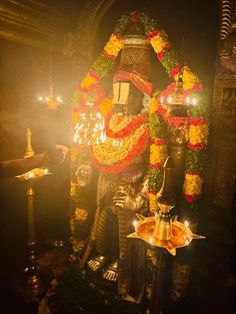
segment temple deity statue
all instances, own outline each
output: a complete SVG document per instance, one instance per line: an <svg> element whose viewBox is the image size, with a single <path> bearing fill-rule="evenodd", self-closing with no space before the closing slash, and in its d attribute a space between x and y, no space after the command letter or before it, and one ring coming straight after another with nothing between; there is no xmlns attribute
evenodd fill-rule
<svg viewBox="0 0 236 314"><path fill-rule="evenodd" d="M150 63L150 46L135 23L124 38L124 45L121 55L120 64L113 78L113 110L106 120L106 133L107 139L105 143L92 146L91 153L93 164L99 171L97 185L96 210L86 247L81 258L81 265L87 265L93 272L104 268L103 277L108 280L118 281L118 292L126 299L128 295L137 300L142 296L144 279L143 281L144 271L141 275L144 259L144 244L127 239L127 235L133 231L137 213L148 214L147 175L147 169L149 161L149 132L147 123L148 119L148 104L152 91L152 84L148 82ZM77 180L84 185L88 184L91 176L92 168L88 165L80 165L77 171Z"/></svg>
<svg viewBox="0 0 236 314"><path fill-rule="evenodd" d="M181 58L169 42L167 34L144 13L131 12L130 16L126 15L122 17L102 52L75 91L72 113L72 126L76 131L71 153L72 166L71 195L73 212L71 222L73 250L82 267L86 267L105 279L118 283L118 293L124 299L139 302L143 295L146 278L145 273L148 257L145 253L145 245L141 240L128 238L133 232L138 219L151 213L158 217L160 210L157 203L157 195L161 187L164 163L168 155L172 157L174 164L174 191L177 197L176 205L172 212L196 226L197 220L194 215L198 210L190 210L197 204L202 192L204 162L208 131L207 111L201 97L203 86L197 75L190 70L188 66L182 64ZM173 82L164 91L154 90L150 81L150 54L151 46ZM174 286L170 295L175 300L184 294L187 280L182 280L181 288L176 279L183 269L190 269L189 262L182 263L177 256L172 270ZM114 68L120 51L119 67L113 73L113 91L111 98L108 93L105 78ZM106 117L104 123L93 123L102 116ZM81 144L85 144L87 152L83 156ZM151 259L151 268L155 265L155 258ZM85 133L79 135L81 128ZM185 271L187 278L190 271ZM105 128L105 139L102 133Z"/></svg>

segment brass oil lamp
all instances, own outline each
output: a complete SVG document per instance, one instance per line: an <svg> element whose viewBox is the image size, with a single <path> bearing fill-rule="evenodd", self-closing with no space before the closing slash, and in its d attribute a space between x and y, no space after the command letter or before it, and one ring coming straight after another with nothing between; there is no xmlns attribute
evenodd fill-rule
<svg viewBox="0 0 236 314"><path fill-rule="evenodd" d="M35 181L49 174L48 169L42 168L36 168L21 175L17 176L17 178L23 181L27 182L27 188L26 192L28 208L27 207L28 229L28 239L27 243L28 247L28 261L27 265L24 269L23 272L19 273L15 279L13 279L13 289L16 295L23 298L25 302L30 302L37 301L40 296L46 291L53 276L50 270L46 268L39 265L37 261L36 250L35 221L34 208L34 187L33 185ZM28 158L34 156L34 152L32 148L31 141L31 132L28 127L26 137L27 135L27 143L24 158Z"/></svg>
<svg viewBox="0 0 236 314"><path fill-rule="evenodd" d="M127 236L130 238L137 238L141 239L152 246L158 248L159 254L159 262L154 268L154 273L152 286L152 297L151 295L149 314L163 314L163 304L166 292L166 283L168 279L168 260L167 251L174 256L176 255L176 249L189 245L193 239L202 239L206 237L198 235L192 233L187 224L177 221L177 216L171 217L170 211L175 205L176 199L173 187L173 180L176 179L174 175L174 160L172 157L168 157L163 166L164 170L163 184L157 196L157 202L159 210L154 217L147 217L137 214L139 220L135 227L135 232Z"/></svg>
<svg viewBox="0 0 236 314"><path fill-rule="evenodd" d="M164 174L162 187L157 195L157 203L159 208L159 212L153 217L145 217L139 214L136 215L139 221L137 223L135 227L135 232L127 236L130 238L138 238L153 246L166 249L168 251L173 255L176 255L176 249L182 247L189 245L193 239L203 239L206 237L192 233L188 226L188 224L177 221L177 216L171 217L170 211L175 205L175 194L173 191L173 184L174 176L173 178L174 163L172 157L168 157L163 167L164 169Z"/></svg>

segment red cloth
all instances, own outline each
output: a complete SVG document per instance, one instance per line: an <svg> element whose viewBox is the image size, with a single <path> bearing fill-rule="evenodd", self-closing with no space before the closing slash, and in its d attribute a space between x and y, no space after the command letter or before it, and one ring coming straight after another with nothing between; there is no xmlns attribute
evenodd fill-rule
<svg viewBox="0 0 236 314"><path fill-rule="evenodd" d="M135 71L129 72L119 70L115 75L113 81L115 82L127 80L132 82L137 89L150 96L152 95L153 90L153 86L150 82L146 81L136 72Z"/></svg>

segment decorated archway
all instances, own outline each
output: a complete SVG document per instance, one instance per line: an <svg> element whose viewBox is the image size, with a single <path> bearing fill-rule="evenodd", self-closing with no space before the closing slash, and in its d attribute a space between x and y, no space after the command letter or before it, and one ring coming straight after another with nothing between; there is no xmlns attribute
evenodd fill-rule
<svg viewBox="0 0 236 314"><path fill-rule="evenodd" d="M196 74L192 72L188 66L182 62L183 58L174 50L165 31L159 29L158 24L143 12L135 11L122 16L100 55L92 65L85 77L77 87L73 95L72 120L71 128L72 136L79 122L88 112L89 108L88 104L92 104L95 113L104 116L107 142L98 142L88 146L80 144L75 136L71 151L71 201L72 213L71 224L73 236L72 243L75 254L84 266L91 252L99 227L99 222L101 218L100 201L99 196L105 192L94 192L85 193L84 183L78 182L77 176L81 165L87 165L91 162L99 175L120 174L132 164L134 160L148 148L149 154L149 169L147 173L148 199L149 205L149 216L158 212L156 196L161 187L163 176L163 165L168 155L168 147L167 128L180 129L188 129L188 137L186 151L183 187L182 191L178 197L182 207L183 216L191 216L191 209L196 209L201 196L204 177L203 171L206 154L208 131L207 107L204 95L202 83ZM157 59L162 65L173 82L162 91L157 89L153 91L153 85L134 71L117 71L114 77L114 82L121 80L129 81L148 98L148 112L132 116L124 116L120 118L112 113L112 98L110 92L106 93L102 80L113 70L119 53L124 48L124 33L131 24L139 24L145 35L145 42L151 45L156 55ZM194 97L197 102L187 108L187 116L171 116L162 102L162 98L166 99L174 92L176 85L181 79L183 90L181 97L181 103L188 104L188 97ZM96 197L97 207L96 212L91 213L85 199L94 193ZM122 141L122 145L113 145L115 140ZM99 264L100 260L94 260L91 265ZM97 184L103 185L101 179Z"/></svg>
<svg viewBox="0 0 236 314"><path fill-rule="evenodd" d="M150 175L149 179L150 197L153 198L159 189L162 178L160 170L166 157L166 139L163 138L163 128L164 124L180 125L188 123L190 127L188 148L185 175L184 190L185 200L189 203L193 203L196 198L200 196L203 182L202 173L203 166L208 133L207 108L202 95L203 87L197 75L192 72L188 66L182 64L180 55L174 50L165 31L159 29L157 23L143 13L139 13L135 11L128 15L123 15L117 25L99 57L93 64L85 77L78 86L73 96L72 121L72 128L77 122L79 113L87 110L86 103L93 102L96 109L106 116L110 113L112 107L111 98L105 96L105 92L102 86L102 79L112 70L117 57L124 44L122 36L130 23L140 23L145 31L146 39L150 43L154 50L158 59L165 69L167 73L174 81L178 81L180 75L182 76L184 92L184 97L195 94L201 95L201 103L189 111L187 119L166 117L166 111L161 105L158 100L162 96L167 97L174 89L176 83L172 83L163 91L155 90L152 94L152 100L150 103L149 122L151 143L150 141ZM78 146L75 144L73 149L72 160L73 163L77 161ZM116 165L114 169L104 167L102 171L120 171L124 167ZM155 206L151 205L155 212Z"/></svg>

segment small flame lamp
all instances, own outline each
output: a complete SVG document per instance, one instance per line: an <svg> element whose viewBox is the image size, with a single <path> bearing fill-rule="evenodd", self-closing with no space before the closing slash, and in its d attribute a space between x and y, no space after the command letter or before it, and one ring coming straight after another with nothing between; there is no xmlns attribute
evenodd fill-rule
<svg viewBox="0 0 236 314"><path fill-rule="evenodd" d="M150 307L150 314L162 314L162 304L163 292L162 292L166 275L162 275L167 271L165 261L166 249L171 255L176 256L176 249L189 245L193 239L204 239L204 236L193 234L188 226L187 222L184 223L177 221L177 217L171 217L170 212L175 205L176 199L173 189L173 181L174 177L173 175L174 163L172 157L168 157L164 164L164 174L162 186L157 195L157 203L160 211L153 217L145 217L137 213L138 222L135 225L135 232L127 236L130 238L137 238L141 239L151 246L159 248L159 253L160 265L155 270L155 275L153 281L153 288Z"/></svg>
<svg viewBox="0 0 236 314"><path fill-rule="evenodd" d="M178 117L179 116L186 116L186 112L189 106L196 106L199 102L199 98L195 95L191 95L185 96L183 85L182 77L181 75L176 83L175 87L171 93L166 97L165 98L162 94L160 97L160 103L168 110L167 114L170 116Z"/></svg>
<svg viewBox="0 0 236 314"><path fill-rule="evenodd" d="M182 247L189 245L193 239L203 239L206 237L194 234L193 235L186 222L185 224L178 221L176 217L177 216L171 217L170 213L171 209L175 206L175 194L173 193L172 184L173 179L172 172L173 174L174 165L172 157L168 157L163 167L164 169L164 174L163 183L161 188L157 195L157 203L159 208L159 212L153 217L145 217L139 214L137 215L138 219L135 228L135 232L127 236L133 238L139 238L143 240L147 243L153 246L164 248L170 253L175 256L176 254L176 249Z"/></svg>
<svg viewBox="0 0 236 314"><path fill-rule="evenodd" d="M16 294L23 298L27 302L31 302L35 301L46 291L53 276L49 269L43 267L38 264L35 252L36 244L35 232L34 215L34 194L33 183L38 179L44 176L49 174L48 169L40 168L36 168L26 173L16 177L19 179L27 182L27 192L26 192L28 203L28 263L27 267L23 271L23 273L19 274L16 280L13 284L13 288ZM31 145L31 133L30 129L27 129L27 144L26 151L24 157L27 158L33 156L34 152Z"/></svg>
<svg viewBox="0 0 236 314"><path fill-rule="evenodd" d="M93 103L87 102L88 111L79 114L79 120L77 123L74 128L75 132L73 138L73 142L76 143L83 145L91 145L93 144L98 145L103 143L106 141L105 126L104 118L102 116L100 112L96 112L93 107Z"/></svg>
<svg viewBox="0 0 236 314"><path fill-rule="evenodd" d="M52 71L52 60L51 55L50 53L49 67L49 71L48 84L49 82L48 91L48 95L44 97L45 96L39 96L38 99L39 102L44 104L51 110L55 110L59 108L59 107L63 102L61 96L59 96L55 97L54 92L53 78Z"/></svg>

